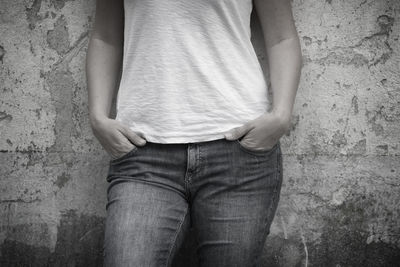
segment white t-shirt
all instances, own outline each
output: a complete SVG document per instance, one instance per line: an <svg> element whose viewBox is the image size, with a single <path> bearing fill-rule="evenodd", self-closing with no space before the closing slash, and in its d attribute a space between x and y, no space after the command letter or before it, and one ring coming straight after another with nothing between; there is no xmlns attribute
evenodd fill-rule
<svg viewBox="0 0 400 267"><path fill-rule="evenodd" d="M124 0L125 16L123 70L117 97L117 120L122 122L138 133L142 133L147 141L161 143L183 143L207 141L224 138L223 133L258 117L268 110L268 87L260 64L251 41L250 17L253 6L252 0Z"/></svg>

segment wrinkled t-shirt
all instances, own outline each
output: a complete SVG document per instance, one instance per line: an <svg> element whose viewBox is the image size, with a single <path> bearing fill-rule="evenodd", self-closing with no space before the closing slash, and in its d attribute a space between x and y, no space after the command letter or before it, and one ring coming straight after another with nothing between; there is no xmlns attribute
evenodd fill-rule
<svg viewBox="0 0 400 267"><path fill-rule="evenodd" d="M224 138L224 133L260 116L268 110L268 87L260 64L251 41L250 19L253 6L252 0L124 0L125 18L123 68L116 101L117 114L116 119L130 127L134 132L141 133L147 141L159 143L183 143L207 141Z"/></svg>

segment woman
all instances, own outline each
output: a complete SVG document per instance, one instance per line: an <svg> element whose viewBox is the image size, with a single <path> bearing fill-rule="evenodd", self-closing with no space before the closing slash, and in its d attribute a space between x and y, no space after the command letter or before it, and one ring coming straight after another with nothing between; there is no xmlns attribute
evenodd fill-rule
<svg viewBox="0 0 400 267"><path fill-rule="evenodd" d="M104 266L170 266L189 228L193 227L196 234L199 266L252 266L257 265L278 203L282 180L282 157L279 138L288 130L301 70L301 51L289 0L135 0L115 1L97 0L96 17L90 40L87 57L87 74L90 121L94 134L111 157L108 174L107 209L104 246ZM265 40L273 98L271 107L268 97L268 87L250 39L250 15L254 5L259 17ZM117 93L117 117L110 118L112 99Z"/></svg>

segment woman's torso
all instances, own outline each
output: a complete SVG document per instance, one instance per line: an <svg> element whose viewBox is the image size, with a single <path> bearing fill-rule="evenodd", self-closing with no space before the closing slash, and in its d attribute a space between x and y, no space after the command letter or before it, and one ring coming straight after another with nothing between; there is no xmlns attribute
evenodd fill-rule
<svg viewBox="0 0 400 267"><path fill-rule="evenodd" d="M250 18L253 0L124 0L125 15L123 71L117 98L117 115L116 119L128 125L133 131L142 133L147 141L162 143L182 143L206 141L224 138L223 133L235 127L240 126L267 111L268 107L267 87L262 70L251 42Z"/></svg>

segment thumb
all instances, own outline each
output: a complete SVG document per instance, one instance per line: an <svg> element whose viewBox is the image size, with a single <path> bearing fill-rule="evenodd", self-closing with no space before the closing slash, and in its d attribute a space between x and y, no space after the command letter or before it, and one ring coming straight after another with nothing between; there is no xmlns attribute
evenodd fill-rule
<svg viewBox="0 0 400 267"><path fill-rule="evenodd" d="M142 133L137 133L131 130L129 127L125 126L123 128L123 132L126 137L135 145L137 145L142 146L146 144L146 141Z"/></svg>
<svg viewBox="0 0 400 267"><path fill-rule="evenodd" d="M237 127L234 128L230 130L226 133L224 135L227 140L234 140L238 139L242 136L244 135L251 129L249 125L247 124L245 124L245 125Z"/></svg>

